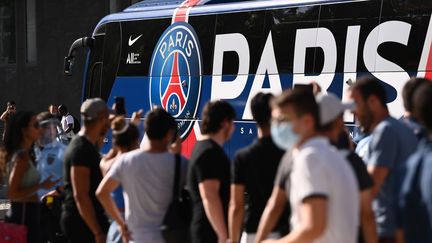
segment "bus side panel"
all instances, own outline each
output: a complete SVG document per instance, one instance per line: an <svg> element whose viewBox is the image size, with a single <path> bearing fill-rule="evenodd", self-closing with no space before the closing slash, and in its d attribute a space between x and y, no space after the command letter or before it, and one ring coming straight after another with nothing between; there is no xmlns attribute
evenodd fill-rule
<svg viewBox="0 0 432 243"><path fill-rule="evenodd" d="M236 129L230 142L224 146L231 158L239 148L249 144L257 135L256 126L253 122L248 103L255 94L260 91L278 94L294 84L316 81L321 85L322 89L335 93L344 100L348 99L346 91L348 87L345 81L354 80L358 77L371 74L381 79L389 95L389 106L392 113L397 116L401 108L400 88L409 76L416 75L430 18L430 9L402 13L394 7L394 1L402 2L405 0L383 0L383 11L381 15L381 0L324 4L320 6L308 6L215 15L190 16L189 23L196 33L201 53L201 87L196 116L186 118L199 121L203 107L208 101L222 99L232 104L237 114L236 121ZM118 72L107 102L112 105L114 96L124 96L129 114L138 109L150 110L151 102L149 85L150 79L161 75L156 73L149 77L149 72L153 53L158 50L157 44L165 30L171 26L171 19L152 19L121 23L122 37ZM194 144L199 135L199 126L195 126L184 144L185 154L190 155ZM354 116L347 114L344 120L353 123ZM173 65L169 59L165 65ZM178 117L180 123L183 117ZM169 75L163 78L170 79Z"/></svg>

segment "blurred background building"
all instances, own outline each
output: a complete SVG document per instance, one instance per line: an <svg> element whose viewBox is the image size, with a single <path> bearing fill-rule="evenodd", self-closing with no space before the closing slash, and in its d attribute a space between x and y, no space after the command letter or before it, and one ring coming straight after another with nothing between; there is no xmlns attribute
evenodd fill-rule
<svg viewBox="0 0 432 243"><path fill-rule="evenodd" d="M58 0L54 1L48 0L0 0L0 111L3 112L6 108L6 102L13 99L17 104L17 110L31 110L36 112L47 110L49 104L66 104L71 113L78 117L82 88L83 69L85 61L85 56L82 49L75 63L73 76L67 76L63 74L63 62L71 44L78 38L85 36L91 36L94 28L101 18L111 13L119 12L139 0L99 0L95 1L81 0ZM3 186L0 190L0 218L3 218L5 210L9 207L7 200L1 200L6 198L6 191ZM0 134L3 134L3 122L0 122Z"/></svg>
<svg viewBox="0 0 432 243"><path fill-rule="evenodd" d="M85 60L83 53L76 59L73 76L63 76L63 63L70 46L75 39L85 36L91 36L93 29L101 18L108 14L118 12L139 1L135 0L99 0L95 1L79 0L58 0L54 1L44 0L0 0L0 111L5 111L7 100L14 100L17 104L17 109L39 111L46 110L49 104L65 103L73 115L78 116L81 94L83 71ZM0 121L0 134L2 134L3 125Z"/></svg>

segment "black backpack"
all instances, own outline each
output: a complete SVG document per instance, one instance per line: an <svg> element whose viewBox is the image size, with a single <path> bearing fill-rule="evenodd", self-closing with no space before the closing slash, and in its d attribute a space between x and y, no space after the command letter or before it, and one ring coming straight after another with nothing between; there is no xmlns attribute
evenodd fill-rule
<svg viewBox="0 0 432 243"><path fill-rule="evenodd" d="M80 127L80 123L79 121L75 116L71 115L72 116L74 121L73 130L72 130L74 134L76 134L80 131L81 125Z"/></svg>

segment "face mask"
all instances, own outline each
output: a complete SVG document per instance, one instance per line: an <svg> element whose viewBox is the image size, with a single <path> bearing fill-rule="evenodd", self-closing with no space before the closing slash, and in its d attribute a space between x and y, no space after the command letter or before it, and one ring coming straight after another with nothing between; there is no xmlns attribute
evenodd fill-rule
<svg viewBox="0 0 432 243"><path fill-rule="evenodd" d="M274 142L280 149L287 150L292 148L298 141L298 135L293 132L292 125L290 122L273 122L271 125L271 136Z"/></svg>

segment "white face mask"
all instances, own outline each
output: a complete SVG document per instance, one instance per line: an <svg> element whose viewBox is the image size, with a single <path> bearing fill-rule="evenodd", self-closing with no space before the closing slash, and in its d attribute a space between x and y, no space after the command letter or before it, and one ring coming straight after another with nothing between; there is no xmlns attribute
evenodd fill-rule
<svg viewBox="0 0 432 243"><path fill-rule="evenodd" d="M297 143L299 139L298 135L293 132L292 125L290 122L272 122L271 127L271 136L274 142L280 149L287 150L292 148Z"/></svg>

